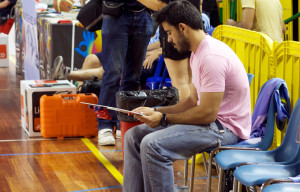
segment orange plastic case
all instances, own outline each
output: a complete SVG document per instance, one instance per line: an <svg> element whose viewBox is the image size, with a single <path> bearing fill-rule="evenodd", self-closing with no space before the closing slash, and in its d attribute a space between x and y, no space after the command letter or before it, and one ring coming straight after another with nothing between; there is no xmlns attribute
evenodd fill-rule
<svg viewBox="0 0 300 192"><path fill-rule="evenodd" d="M94 94L86 95L88 94L64 95L55 94L52 96L43 95L40 100L40 115L41 135L46 138L53 137L61 138L66 137L72 137L83 136L88 137L97 135L97 123L95 111L91 109L85 104L80 104L80 102L84 102L96 104L98 103L98 97Z"/></svg>

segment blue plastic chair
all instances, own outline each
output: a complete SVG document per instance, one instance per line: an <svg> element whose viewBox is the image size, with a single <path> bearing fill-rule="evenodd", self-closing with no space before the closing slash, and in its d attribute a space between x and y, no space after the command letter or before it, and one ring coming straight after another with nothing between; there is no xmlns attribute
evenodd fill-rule
<svg viewBox="0 0 300 192"><path fill-rule="evenodd" d="M297 175L299 176L286 178L280 179L270 179L265 182L264 183L261 188L261 191L264 192L293 192L300 191L300 175Z"/></svg>
<svg viewBox="0 0 300 192"><path fill-rule="evenodd" d="M242 163L247 162L255 162L260 156L251 155L256 153L258 150L267 151L271 145L273 141L275 121L275 115L277 111L276 105L276 101L275 97L279 95L275 94L280 89L285 90L286 86L284 80L277 78L273 78L265 83L262 87L259 93L257 101L265 97L261 97L265 89L269 91L270 86L267 86L268 83L276 83L275 87L269 103L268 115L267 120L266 131L264 136L260 142L252 144L244 145L239 144L222 146L213 150L211 153L211 156L216 153L217 150L226 150L222 151L215 156L215 160L219 168L219 181L218 185L220 189L223 184L223 179L224 171L236 167ZM209 168L209 181L207 184L207 188L210 192L211 185L210 181L211 175L211 165ZM290 104L289 97L287 94L285 97L287 100L287 111L290 112ZM260 106L256 105L254 110L260 110ZM267 161L267 157L266 159L261 158L262 161ZM212 159L208 160L211 164ZM287 92L286 90L282 92Z"/></svg>
<svg viewBox="0 0 300 192"><path fill-rule="evenodd" d="M247 73L248 81L249 81L249 85L251 85L252 79L253 81L254 75L253 74Z"/></svg>
<svg viewBox="0 0 300 192"><path fill-rule="evenodd" d="M147 78L146 82L146 86L150 88L151 90L163 88L161 87L170 87L172 86L170 78L167 78L168 72L164 62L164 60L162 56L160 56L158 60L158 62L155 71L154 77L151 77ZM160 76L161 72L164 68L163 76L162 77Z"/></svg>
<svg viewBox="0 0 300 192"><path fill-rule="evenodd" d="M264 188L262 192L299 192L300 190L300 183L276 183L278 184L273 184L268 186L265 188Z"/></svg>
<svg viewBox="0 0 300 192"><path fill-rule="evenodd" d="M255 151L242 152L244 154L240 154L248 158L248 162L253 162L259 164L246 165L238 167L234 172L235 180L239 182L238 187L239 191L242 185L249 186L254 186L259 185L272 178L281 178L294 177L300 174L300 143L297 143L296 138L297 133L299 133L300 129L300 100L299 98L294 108L290 119L287 128L282 144L277 148L273 150L269 151ZM239 158L241 157L236 155L229 157L232 159ZM234 185L234 191L237 191L236 187ZM241 150L236 152L241 153Z"/></svg>

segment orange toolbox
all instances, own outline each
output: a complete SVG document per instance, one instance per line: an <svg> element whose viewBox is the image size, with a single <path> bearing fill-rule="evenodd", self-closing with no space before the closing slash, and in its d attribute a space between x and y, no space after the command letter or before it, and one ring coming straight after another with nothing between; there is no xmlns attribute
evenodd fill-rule
<svg viewBox="0 0 300 192"><path fill-rule="evenodd" d="M46 138L53 137L61 138L68 137L75 137L82 136L89 137L97 135L97 124L96 113L92 110L86 105L79 102L83 102L95 104L99 103L96 95L92 93L93 94L86 94L64 95L55 94L52 96L43 95L40 100L40 115L41 135Z"/></svg>

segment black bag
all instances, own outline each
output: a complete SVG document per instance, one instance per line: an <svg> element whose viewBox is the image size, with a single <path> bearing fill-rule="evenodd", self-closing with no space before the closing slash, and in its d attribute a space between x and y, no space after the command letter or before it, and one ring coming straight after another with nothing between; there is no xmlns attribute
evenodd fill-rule
<svg viewBox="0 0 300 192"><path fill-rule="evenodd" d="M123 3L110 1L103 1L102 9L102 13L106 15L109 15L115 17L119 17L121 15L123 7Z"/></svg>
<svg viewBox="0 0 300 192"><path fill-rule="evenodd" d="M81 8L77 16L77 20L84 26L86 30L93 32L101 29L102 25L103 14L102 13L102 0L90 0L86 5Z"/></svg>
<svg viewBox="0 0 300 192"><path fill-rule="evenodd" d="M96 77L95 75L93 80L84 80L81 88L80 93L94 93L99 97L100 88L102 81L97 78L97 75Z"/></svg>
<svg viewBox="0 0 300 192"><path fill-rule="evenodd" d="M228 192L232 191L233 187L233 182L234 178L233 173L235 170L235 168L231 168L227 170L224 170L223 183L222 190L220 191L224 192ZM244 185L242 187L242 192L247 192L247 191Z"/></svg>
<svg viewBox="0 0 300 192"><path fill-rule="evenodd" d="M8 18L6 17L0 17L0 26L5 24L7 22Z"/></svg>
<svg viewBox="0 0 300 192"><path fill-rule="evenodd" d="M178 92L177 88L172 87L168 87L170 88L153 90L129 91L120 91L116 93L116 107L128 110L132 110L138 107L143 106L149 107L173 105L177 103L179 99ZM126 122L134 122L138 120L134 118L123 113L117 113L118 120Z"/></svg>

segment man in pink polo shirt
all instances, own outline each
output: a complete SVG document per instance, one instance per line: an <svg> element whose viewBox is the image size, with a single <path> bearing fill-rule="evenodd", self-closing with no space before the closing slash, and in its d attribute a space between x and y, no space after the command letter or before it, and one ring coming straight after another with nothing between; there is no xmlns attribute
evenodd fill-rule
<svg viewBox="0 0 300 192"><path fill-rule="evenodd" d="M137 112L142 112L146 115L141 116L135 115L136 118L145 123L135 127L126 132L124 143L124 179L123 192L151 191L170 192L174 191L173 161L180 159L186 159L196 153L202 152L211 148L216 147L219 143L222 145L235 144L241 139L246 139L250 137L251 121L250 92L247 75L243 65L235 53L225 44L207 35L203 30L203 25L199 11L187 1L174 1L168 5L156 14L156 21L161 24L168 35L168 41L180 52L191 51L190 68L190 72L193 85L190 88L191 95L173 106L154 108L141 107L133 110Z"/></svg>

